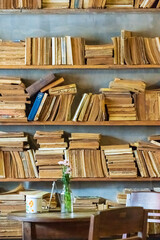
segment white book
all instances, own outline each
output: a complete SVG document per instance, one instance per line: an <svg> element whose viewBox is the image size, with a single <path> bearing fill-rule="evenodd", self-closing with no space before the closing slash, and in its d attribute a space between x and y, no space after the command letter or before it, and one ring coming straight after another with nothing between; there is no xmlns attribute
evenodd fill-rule
<svg viewBox="0 0 160 240"><path fill-rule="evenodd" d="M66 41L67 55L67 65L73 65L73 58L72 47L71 40L71 36L67 36L65 37Z"/></svg>
<svg viewBox="0 0 160 240"><path fill-rule="evenodd" d="M57 56L56 50L57 52L57 38L56 37L52 37L52 65L57 65L56 54Z"/></svg>
<svg viewBox="0 0 160 240"><path fill-rule="evenodd" d="M61 37L61 51L62 61L62 65L66 65L67 63L67 52L66 45L66 41L65 37Z"/></svg>

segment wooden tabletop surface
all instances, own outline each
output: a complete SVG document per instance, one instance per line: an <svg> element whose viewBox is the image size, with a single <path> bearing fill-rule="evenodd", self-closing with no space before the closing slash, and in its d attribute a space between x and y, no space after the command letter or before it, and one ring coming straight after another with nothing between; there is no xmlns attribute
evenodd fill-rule
<svg viewBox="0 0 160 240"><path fill-rule="evenodd" d="M65 222L81 221L89 221L91 215L97 213L95 212L79 212L69 213L53 212L32 214L28 214L24 212L16 212L8 214L8 219L13 220L15 220L25 222Z"/></svg>

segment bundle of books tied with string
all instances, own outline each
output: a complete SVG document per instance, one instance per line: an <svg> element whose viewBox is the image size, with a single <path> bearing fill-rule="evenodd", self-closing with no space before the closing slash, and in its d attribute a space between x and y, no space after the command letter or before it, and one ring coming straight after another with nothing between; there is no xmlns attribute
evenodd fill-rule
<svg viewBox="0 0 160 240"><path fill-rule="evenodd" d="M38 92L34 101L30 112L28 117L28 121L67 121L71 120L71 109L74 98L76 93L77 93L77 89L75 84L60 86L64 81L64 78L57 78L54 74L50 73L42 78L41 80L34 83L29 87L26 89L30 96L33 96Z"/></svg>
<svg viewBox="0 0 160 240"><path fill-rule="evenodd" d="M38 166L39 170L39 177L42 178L61 178L62 176L62 168L58 163L59 161L63 161L67 156L66 150L67 146L67 142L65 142L64 135L64 131L59 130L61 131L48 132L40 131L36 131L35 136L34 134L34 139L36 139L40 147L38 149L35 154L36 162L36 166Z"/></svg>
<svg viewBox="0 0 160 240"><path fill-rule="evenodd" d="M104 177L108 175L106 165L104 158L101 157L101 151L99 150L100 140L101 135L99 134L87 133L72 133L70 138L68 139L70 140L69 145L69 159L70 165L72 169L72 173L71 173L73 178L84 177L84 178L99 177Z"/></svg>
<svg viewBox="0 0 160 240"><path fill-rule="evenodd" d="M28 142L28 135L23 132L0 132L0 178L9 178L13 179L13 178L17 179L22 178L22 179L27 178L38 178L38 172L35 164L34 151L30 146Z"/></svg>

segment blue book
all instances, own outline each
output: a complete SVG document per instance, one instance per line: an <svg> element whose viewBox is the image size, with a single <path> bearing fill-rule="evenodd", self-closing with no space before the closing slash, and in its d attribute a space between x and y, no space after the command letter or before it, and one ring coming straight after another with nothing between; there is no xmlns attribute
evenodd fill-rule
<svg viewBox="0 0 160 240"><path fill-rule="evenodd" d="M35 100L31 110L28 117L28 121L33 121L35 116L37 112L39 107L44 95L44 93L39 92Z"/></svg>
<svg viewBox="0 0 160 240"><path fill-rule="evenodd" d="M79 0L75 0L74 4L74 8L77 9L78 9L79 4Z"/></svg>

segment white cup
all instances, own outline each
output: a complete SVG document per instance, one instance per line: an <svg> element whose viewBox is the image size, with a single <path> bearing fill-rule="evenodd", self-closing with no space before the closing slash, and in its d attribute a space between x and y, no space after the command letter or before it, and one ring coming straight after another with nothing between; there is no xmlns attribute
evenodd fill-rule
<svg viewBox="0 0 160 240"><path fill-rule="evenodd" d="M42 212L42 197L35 195L26 195L26 213L37 213Z"/></svg>

